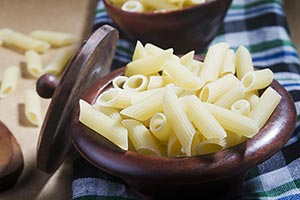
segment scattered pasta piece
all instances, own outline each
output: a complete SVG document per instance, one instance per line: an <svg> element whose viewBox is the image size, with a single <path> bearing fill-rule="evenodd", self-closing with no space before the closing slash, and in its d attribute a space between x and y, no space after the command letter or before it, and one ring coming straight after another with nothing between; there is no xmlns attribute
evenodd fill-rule
<svg viewBox="0 0 300 200"><path fill-rule="evenodd" d="M34 125L38 126L40 125L42 120L41 107L41 100L37 93L33 90L27 90L25 93L25 105L25 115L29 122L33 124Z"/></svg>
<svg viewBox="0 0 300 200"><path fill-rule="evenodd" d="M0 98L6 97L14 92L18 84L20 77L21 71L20 73L20 68L16 66L12 66L5 69L4 72L2 79L0 91Z"/></svg>
<svg viewBox="0 0 300 200"><path fill-rule="evenodd" d="M56 75L57 75L61 74L64 70L66 66L73 54L72 51L68 50L62 50L58 52L57 52L55 56L46 66L43 71L45 71L42 73L50 73Z"/></svg>
<svg viewBox="0 0 300 200"><path fill-rule="evenodd" d="M72 44L74 41L74 37L72 34L59 32L43 30L34 30L34 31L30 33L30 36L37 39L47 42L52 46L56 47L60 47Z"/></svg>
<svg viewBox="0 0 300 200"><path fill-rule="evenodd" d="M36 52L31 50L25 52L25 58L26 62L27 70L31 75L37 78L38 78L42 75L43 67L42 59L40 55Z"/></svg>

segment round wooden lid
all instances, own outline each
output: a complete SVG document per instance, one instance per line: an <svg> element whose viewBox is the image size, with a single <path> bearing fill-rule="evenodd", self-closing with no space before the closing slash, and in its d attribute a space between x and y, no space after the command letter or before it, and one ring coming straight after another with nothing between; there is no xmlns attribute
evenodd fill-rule
<svg viewBox="0 0 300 200"><path fill-rule="evenodd" d="M113 57L115 52L116 44L118 37L118 31L108 25L104 25L98 29L84 41L81 47L71 60L66 68L62 77L55 90L41 129L38 142L37 151L37 167L44 172L51 173L55 172L64 160L72 148L72 141L68 130L70 123L70 115L75 104L79 99L82 93L97 79L109 72Z"/></svg>

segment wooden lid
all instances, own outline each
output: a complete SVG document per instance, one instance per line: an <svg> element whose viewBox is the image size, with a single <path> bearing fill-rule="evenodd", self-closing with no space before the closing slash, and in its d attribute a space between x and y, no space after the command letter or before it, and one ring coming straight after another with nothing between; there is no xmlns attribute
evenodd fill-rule
<svg viewBox="0 0 300 200"><path fill-rule="evenodd" d="M110 68L115 51L116 44L118 37L118 31L108 25L104 25L98 29L84 41L81 47L71 60L68 65L54 93L42 126L39 137L37 151L37 167L44 172L51 173L55 172L64 160L72 148L72 141L69 133L70 117L74 105L79 99L82 93L97 79L107 74L110 70Z"/></svg>

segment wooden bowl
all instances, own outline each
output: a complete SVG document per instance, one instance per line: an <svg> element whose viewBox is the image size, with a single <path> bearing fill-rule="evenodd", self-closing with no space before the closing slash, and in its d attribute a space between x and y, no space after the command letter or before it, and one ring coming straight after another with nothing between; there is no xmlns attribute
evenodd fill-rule
<svg viewBox="0 0 300 200"><path fill-rule="evenodd" d="M176 54L183 54L193 50L201 51L206 48L215 36L232 1L233 0L210 0L207 2L199 5L184 9L162 13L133 13L124 11L112 5L109 0L103 0L107 13L116 24L130 40L134 41L139 40L143 43L151 43L159 46L163 48L174 48Z"/></svg>
<svg viewBox="0 0 300 200"><path fill-rule="evenodd" d="M271 85L282 97L280 103L266 124L259 132L256 136L240 144L228 149L212 154L191 157L175 158L171 158L155 156L146 156L130 151L124 151L119 148L97 133L86 127L78 121L79 115L79 104L75 105L71 121L70 131L74 146L81 155L91 163L103 171L121 178L133 189L144 197L150 198L185 197L205 197L209 196L213 199L223 199L231 196L240 185L249 169L268 159L283 147L290 137L295 127L296 119L296 113L294 103L288 92L276 81L274 80ZM97 80L81 97L90 103L94 102L100 93L111 87L111 82L113 78L124 73L125 68L121 68Z"/></svg>

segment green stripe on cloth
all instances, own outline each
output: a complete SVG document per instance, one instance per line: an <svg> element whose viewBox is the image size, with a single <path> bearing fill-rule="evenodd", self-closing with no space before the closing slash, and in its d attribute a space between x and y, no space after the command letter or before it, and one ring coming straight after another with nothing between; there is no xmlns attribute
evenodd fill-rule
<svg viewBox="0 0 300 200"><path fill-rule="evenodd" d="M282 40L278 39L276 40L268 41L260 43L261 44L256 44L247 46L248 49L253 53L255 53L268 50L274 48L278 47L289 46L295 48L295 45L289 40Z"/></svg>

